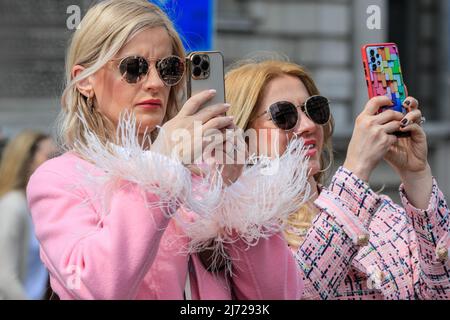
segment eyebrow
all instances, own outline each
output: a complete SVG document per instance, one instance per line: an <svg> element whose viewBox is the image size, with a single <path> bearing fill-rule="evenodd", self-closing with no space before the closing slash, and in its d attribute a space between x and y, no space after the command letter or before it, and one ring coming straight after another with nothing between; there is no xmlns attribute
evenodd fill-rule
<svg viewBox="0 0 450 320"><path fill-rule="evenodd" d="M120 57L137 56L143 57L147 59L158 59L173 55L175 54L171 52L167 54L163 54L159 56L161 57L154 56L150 57L146 55L134 52L125 52L119 55L117 53L116 55Z"/></svg>

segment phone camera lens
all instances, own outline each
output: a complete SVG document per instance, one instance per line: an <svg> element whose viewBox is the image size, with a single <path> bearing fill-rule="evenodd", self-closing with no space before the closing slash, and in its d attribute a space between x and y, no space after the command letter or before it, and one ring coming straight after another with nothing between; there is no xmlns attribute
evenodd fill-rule
<svg viewBox="0 0 450 320"><path fill-rule="evenodd" d="M199 55L195 55L192 60L193 64L197 66L200 65L200 64L202 60L200 56Z"/></svg>
<svg viewBox="0 0 450 320"><path fill-rule="evenodd" d="M377 59L381 57L380 56L378 53L376 56Z"/></svg>
<svg viewBox="0 0 450 320"><path fill-rule="evenodd" d="M375 55L375 51L374 50L370 50L370 55L373 56Z"/></svg>
<svg viewBox="0 0 450 320"><path fill-rule="evenodd" d="M377 66L378 65L374 64L372 66L372 71L376 71L377 70Z"/></svg>
<svg viewBox="0 0 450 320"><path fill-rule="evenodd" d="M375 63L376 61L375 57L372 57L371 60L372 63Z"/></svg>
<svg viewBox="0 0 450 320"><path fill-rule="evenodd" d="M208 61L204 60L201 64L201 68L204 72L205 71L209 70L210 65Z"/></svg>
<svg viewBox="0 0 450 320"><path fill-rule="evenodd" d="M197 66L198 67L194 67L193 72L193 76L196 77L200 77L202 73L202 69L201 68Z"/></svg>

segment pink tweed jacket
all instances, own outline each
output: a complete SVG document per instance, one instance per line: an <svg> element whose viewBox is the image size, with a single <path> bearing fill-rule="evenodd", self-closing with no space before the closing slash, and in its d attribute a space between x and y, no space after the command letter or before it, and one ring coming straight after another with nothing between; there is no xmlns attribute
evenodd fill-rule
<svg viewBox="0 0 450 320"><path fill-rule="evenodd" d="M448 261L449 233L449 209L442 193L434 180L430 202L427 210L420 210L410 205L402 185L400 189L402 206L395 204L390 198L376 194L370 187L351 172L341 167L334 176L328 189L323 189L315 203L320 210L303 243L296 254L296 258L304 277L305 283L304 299L450 299L450 266Z"/></svg>

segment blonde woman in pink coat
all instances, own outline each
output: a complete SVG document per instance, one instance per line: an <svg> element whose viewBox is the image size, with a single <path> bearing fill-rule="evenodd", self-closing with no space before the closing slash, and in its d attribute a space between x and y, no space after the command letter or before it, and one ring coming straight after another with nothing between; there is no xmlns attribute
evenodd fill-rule
<svg viewBox="0 0 450 320"><path fill-rule="evenodd" d="M299 146L295 147L286 155L276 159L280 165L277 175L271 177L260 174L258 161L246 168L240 178L241 166L232 163L223 167L222 176L229 179L223 183L206 169L204 175L193 175L187 168L170 137L180 129L190 137L189 146L201 146L209 128L220 132L233 126L233 118L222 116L230 106L221 105L200 109L201 105L213 97L214 91L205 91L191 98L180 109L179 102L183 90L184 54L179 37L167 17L155 6L144 0L111 0L101 2L89 10L72 38L66 61L67 84L63 95L60 138L66 153L45 163L31 177L27 190L27 196L41 250L41 257L50 273L52 290L63 299L299 299L303 290L303 281L298 275L295 261L287 245L279 234L283 219L302 202L307 193L305 168ZM229 259L227 265L232 272L216 269L211 273L196 253L211 246L215 254ZM200 136L193 134L195 120L203 125ZM182 152L199 152L189 149ZM260 191L268 191L270 196Z"/></svg>

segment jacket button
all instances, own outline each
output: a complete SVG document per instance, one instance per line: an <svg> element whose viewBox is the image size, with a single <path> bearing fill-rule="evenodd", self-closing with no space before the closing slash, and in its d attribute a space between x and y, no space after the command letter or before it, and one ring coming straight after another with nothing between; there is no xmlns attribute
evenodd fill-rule
<svg viewBox="0 0 450 320"><path fill-rule="evenodd" d="M446 262L448 259L448 249L445 247L441 247L436 250L437 257L440 262Z"/></svg>
<svg viewBox="0 0 450 320"><path fill-rule="evenodd" d="M367 246L369 242L369 235L367 234L362 234L364 235L359 235L357 241L357 245L360 246Z"/></svg>

